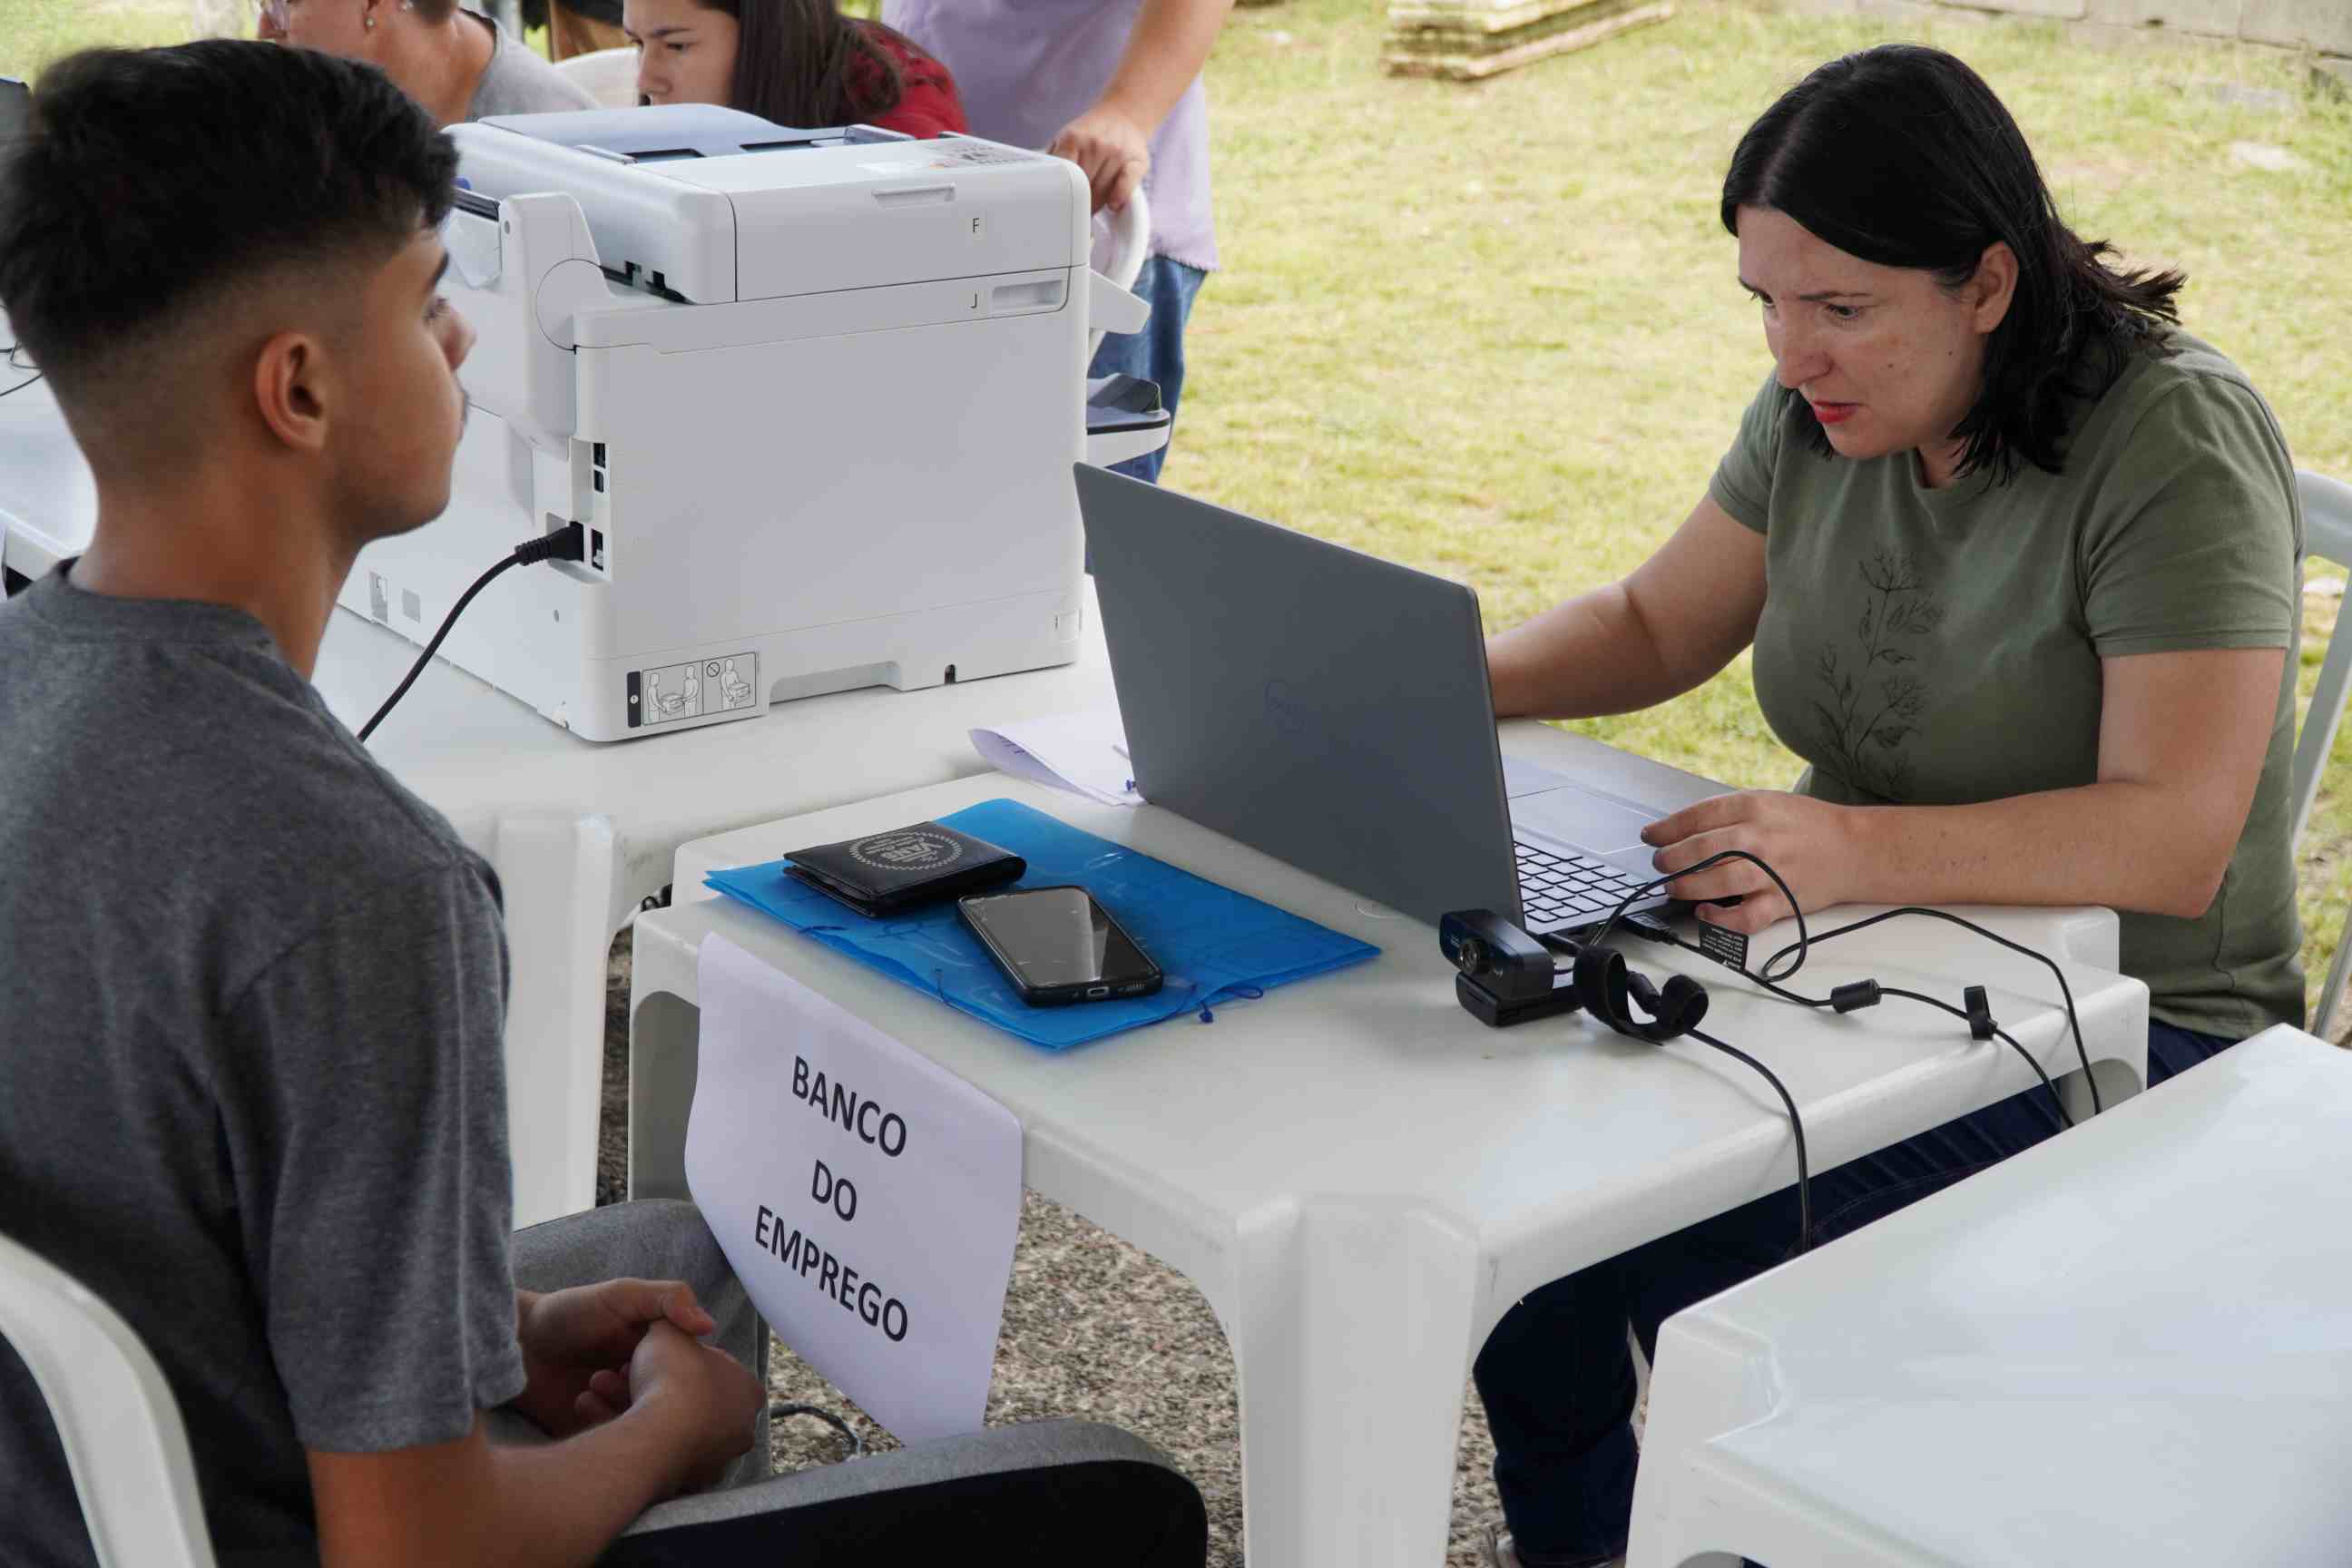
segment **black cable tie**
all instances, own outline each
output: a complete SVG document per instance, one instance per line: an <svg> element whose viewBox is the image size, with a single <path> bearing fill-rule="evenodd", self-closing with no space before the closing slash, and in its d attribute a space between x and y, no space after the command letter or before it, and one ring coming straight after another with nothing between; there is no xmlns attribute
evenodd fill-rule
<svg viewBox="0 0 2352 1568"><path fill-rule="evenodd" d="M1881 987L1875 980L1865 979L1833 987L1832 994L1832 1005L1838 1014L1844 1014L1878 1005L1882 999Z"/></svg>
<svg viewBox="0 0 2352 1568"><path fill-rule="evenodd" d="M1996 1025L1990 1012L1987 989L1980 985L1971 985L1964 989L1964 1002L1972 1037L1979 1042L1995 1037Z"/></svg>

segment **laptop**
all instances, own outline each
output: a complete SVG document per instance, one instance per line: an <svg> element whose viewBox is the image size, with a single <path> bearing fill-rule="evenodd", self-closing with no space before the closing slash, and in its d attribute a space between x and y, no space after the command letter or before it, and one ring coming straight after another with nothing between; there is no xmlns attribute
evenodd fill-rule
<svg viewBox="0 0 2352 1568"><path fill-rule="evenodd" d="M0 157L5 154L11 142L23 133L29 122L31 110L30 89L25 81L0 75Z"/></svg>
<svg viewBox="0 0 2352 1568"><path fill-rule="evenodd" d="M1467 587L1081 463L1076 468L1079 499L1136 788L1149 801L1431 924L1450 910L1482 908L1507 914L1533 934L1568 933L1603 922L1627 894L1656 875L1640 828L1719 786L1691 788L1676 799L1639 798L1587 779L1500 755L1476 595ZM1663 910L1673 900L1653 893L1628 912Z"/></svg>

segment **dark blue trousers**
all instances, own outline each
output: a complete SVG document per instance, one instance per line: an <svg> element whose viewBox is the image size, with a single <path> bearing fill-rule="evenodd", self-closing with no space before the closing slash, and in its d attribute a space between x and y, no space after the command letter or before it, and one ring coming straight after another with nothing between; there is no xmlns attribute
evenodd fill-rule
<svg viewBox="0 0 2352 1568"><path fill-rule="evenodd" d="M1637 1450L1630 1424L1637 1388L1626 1332L1629 1322L1646 1357L1654 1357L1658 1325L1669 1315L1786 1260L1795 1251L1799 1201L1792 1186L1549 1284L1521 1300L1494 1329L1473 1370L1496 1445L1496 1476L1507 1521L1527 1568L1575 1568L1605 1562L1626 1550ZM2060 1127L2049 1096L2038 1088L1811 1178L1817 1244L1859 1228L2052 1135ZM2151 1022L2147 1068L2151 1088L2234 1042Z"/></svg>

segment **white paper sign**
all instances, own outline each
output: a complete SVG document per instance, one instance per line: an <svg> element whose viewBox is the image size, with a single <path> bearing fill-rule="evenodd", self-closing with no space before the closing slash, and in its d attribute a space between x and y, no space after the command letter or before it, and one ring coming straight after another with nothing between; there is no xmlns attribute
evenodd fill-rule
<svg viewBox="0 0 2352 1568"><path fill-rule="evenodd" d="M699 950L700 1047L685 1154L688 1186L752 1300L781 1340L907 1444L981 1430L1023 1197L1019 1121L989 1097L720 936L707 936Z"/></svg>

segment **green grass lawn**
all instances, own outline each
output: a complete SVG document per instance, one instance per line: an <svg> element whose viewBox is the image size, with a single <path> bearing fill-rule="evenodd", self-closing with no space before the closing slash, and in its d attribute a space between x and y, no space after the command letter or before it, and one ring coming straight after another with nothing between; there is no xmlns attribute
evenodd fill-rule
<svg viewBox="0 0 2352 1568"><path fill-rule="evenodd" d="M1787 15L1764 0L1691 0L1673 21L1476 86L1388 79L1377 68L1385 9L1375 0L1288 0L1234 14L1210 69L1218 224L1225 264L1192 316L1184 427L1165 475L1173 486L1471 584L1496 628L1633 566L1688 512L1769 364L1757 311L1734 283L1735 250L1714 212L1723 170L1738 135L1780 90L1824 58L1895 37L1924 39L1960 53L1986 76L2023 125L2071 222L2140 260L2184 267L2187 322L2243 365L2276 408L2301 466L2352 476L2352 291L2342 268L2352 190L2352 106L2312 92L2291 55L2161 36L2110 50L2073 41L2054 25L1967 16L1901 26ZM1785 785L1798 769L1757 713L1745 658L1701 689L1655 710L1577 727L1738 784ZM0 0L0 72L22 74L76 43L168 41L191 32L191 5L141 0ZM2318 971L2332 950L2352 885L2352 811L2339 793L2324 795L2302 854L2305 918ZM2337 601L2308 599L2305 696ZM2232 156L2235 142L2284 147L2305 167L2273 174Z"/></svg>
<svg viewBox="0 0 2352 1568"><path fill-rule="evenodd" d="M1769 363L1756 308L1735 285L1736 247L1716 216L1721 179L1737 136L1776 94L1824 58L1897 37L1935 43L1968 58L2018 116L2072 224L2145 260L2186 268L2185 321L2246 368L2276 408L2300 465L2352 477L2352 289L2343 270L2345 215L2352 204L2352 107L2310 95L2293 58L2221 43L2162 40L2112 52L2070 41L2055 25L1963 17L1923 27L1790 16L1758 0L1689 5L1673 21L1476 86L1388 79L1377 69L1383 9L1364 0L1294 0L1234 16L1211 68L1218 226L1226 269L1206 287L1192 320L1183 428L1164 476L1173 486L1471 584L1496 628L1632 568L1693 506ZM1652 711L1572 726L1739 785L1785 786L1800 768L1759 718L1745 658L1699 690ZM2302 857L2303 907L2315 970L2324 973L2352 886L2344 854L2352 812L2324 795ZM2282 175L2232 162L2236 142L2284 146L2309 167ZM2306 632L2305 699L2337 603L2314 597ZM2283 111L2250 105L2244 87L2284 94Z"/></svg>

